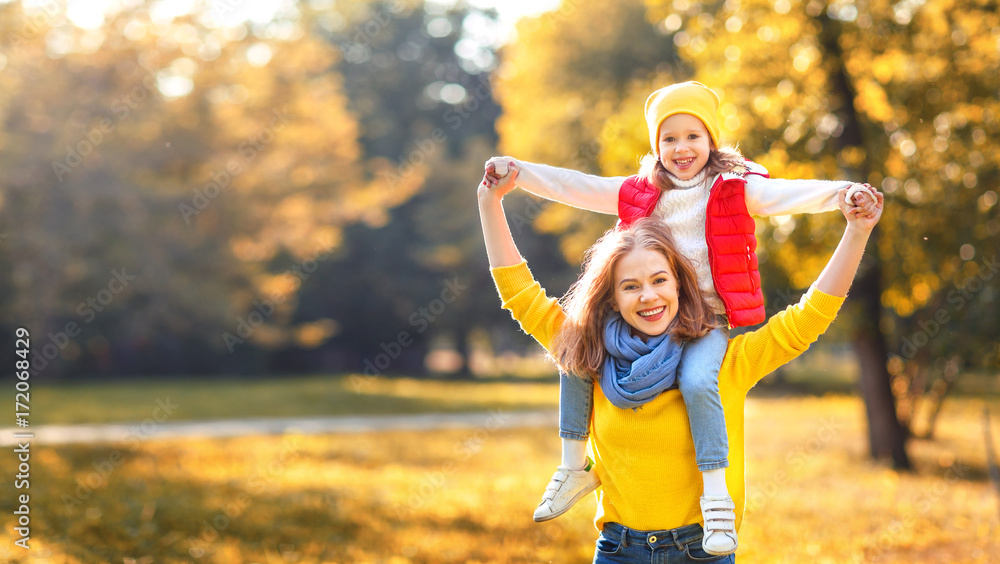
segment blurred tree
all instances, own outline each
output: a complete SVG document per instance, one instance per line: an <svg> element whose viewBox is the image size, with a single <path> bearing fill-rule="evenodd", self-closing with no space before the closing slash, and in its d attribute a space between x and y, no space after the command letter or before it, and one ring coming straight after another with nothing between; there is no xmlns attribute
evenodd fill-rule
<svg viewBox="0 0 1000 564"><path fill-rule="evenodd" d="M386 183L424 170L423 187L414 197L391 211L384 223L357 226L344 234L343 254L319 271L315 281L304 288L298 320L332 317L349 321L329 344L318 351L314 360L321 368L346 367L372 374L386 372L413 374L424 371L424 358L435 341L447 341L456 351L459 364L453 368L459 376L469 376L470 340L477 329L489 327L510 318L493 300L483 298L482 289L492 287L483 247L474 188L482 175L482 163L492 154L496 139L494 122L500 110L492 99L491 73L495 64L495 14L461 5L447 7L430 5L408 8L393 2L353 3L353 12L341 19L319 13L320 32L344 54L340 64L350 105L361 125L361 141L367 152L394 162L394 169L382 177ZM543 254L554 245L547 237L522 241L525 252ZM549 262L540 274L560 272L563 261ZM344 300L344 296L364 296L364 300Z"/></svg>
<svg viewBox="0 0 1000 564"><path fill-rule="evenodd" d="M3 221L7 227L13 304L4 316L34 329L39 370L55 357L88 371L130 373L250 368L258 362L243 351L281 347L299 334L289 323L301 278L297 268L339 244L342 227L358 221L385 222L385 210L411 196L423 180L421 170L387 186L379 177L393 168L385 159L366 159L335 67L339 53L307 30L311 23L293 6L267 23L217 27L206 16L132 7L110 14L102 27L90 29L74 25L57 4L26 8L16 2L0 5L2 37L0 159ZM235 358L224 354L244 347Z"/></svg>

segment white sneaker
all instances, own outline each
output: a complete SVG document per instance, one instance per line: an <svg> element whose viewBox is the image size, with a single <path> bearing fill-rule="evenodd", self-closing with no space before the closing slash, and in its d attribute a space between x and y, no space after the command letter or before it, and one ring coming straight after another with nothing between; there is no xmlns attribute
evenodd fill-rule
<svg viewBox="0 0 1000 564"><path fill-rule="evenodd" d="M734 553L738 546L738 540L735 525L736 520L735 505L731 497L727 495L722 497L701 496L700 501L704 523L703 549L708 553L714 555L726 555Z"/></svg>
<svg viewBox="0 0 1000 564"><path fill-rule="evenodd" d="M600 483L592 464L588 463L587 470L572 470L564 466L559 466L546 489L542 501L536 509L533 516L534 521L541 522L555 518L566 512L578 501L598 488Z"/></svg>

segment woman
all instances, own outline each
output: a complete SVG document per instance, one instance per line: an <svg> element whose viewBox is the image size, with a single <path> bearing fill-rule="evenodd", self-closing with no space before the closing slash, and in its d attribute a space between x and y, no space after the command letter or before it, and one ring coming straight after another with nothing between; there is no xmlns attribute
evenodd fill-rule
<svg viewBox="0 0 1000 564"><path fill-rule="evenodd" d="M744 470L744 404L747 392L768 373L804 352L833 321L850 286L872 229L882 216L883 196L877 193L877 210L873 217L858 218L859 209L845 203L846 190L841 190L837 200L849 224L826 268L799 303L772 317L761 329L731 339L718 377L730 448L730 466L725 478L736 507L709 507L712 517L703 521L699 495L702 485L695 461L695 451L684 403L677 389L666 389L635 410L616 408L607 395L616 393L612 386L594 385L594 413L589 445L601 486L595 523L600 531L594 562L648 562L655 555L667 562L735 562L735 555L712 557L702 546L703 537L741 524L745 495ZM548 298L528 270L515 245L503 212L502 197L513 188L513 183L494 187L483 181L477 192L490 266L502 300L524 329L550 351L559 364L572 359L573 345L560 338L564 323L585 324L587 320L572 317L582 310L569 303L570 318L556 300ZM673 265L655 264L620 259L642 249L630 249L620 257L605 285L606 308L624 307L616 294L626 281L638 282L640 293L630 311L642 311L647 304L664 302L667 313L676 316L681 304L670 305L656 290L667 270L667 283L678 281ZM695 295L695 291L681 289L676 298L678 302ZM630 262L640 262L639 270L628 271ZM581 279L596 265L590 261ZM632 229L643 229L642 221Z"/></svg>

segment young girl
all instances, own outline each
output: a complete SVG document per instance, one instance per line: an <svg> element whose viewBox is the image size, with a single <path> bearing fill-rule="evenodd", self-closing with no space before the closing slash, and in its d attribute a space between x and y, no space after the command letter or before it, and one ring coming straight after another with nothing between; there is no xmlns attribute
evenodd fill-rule
<svg viewBox="0 0 1000 564"><path fill-rule="evenodd" d="M841 182L773 180L761 166L744 159L734 148L720 146L717 120L718 96L702 84L687 81L658 90L647 99L645 111L652 151L643 161L641 173L631 177L602 178L498 156L486 163L485 187L504 187L512 182L537 195L591 210L619 214L621 227L649 215L669 226L682 253L693 262L699 284L711 311L718 315L715 330L686 344L679 356L677 383L687 408L696 454L696 463L702 474L706 548L715 555L734 551L738 542L730 521L710 519L712 511L729 511L732 506L725 479L729 448L717 378L728 339L728 328L764 322L764 305L756 259L753 215L778 215L836 210L838 189L849 188L846 198L863 206L859 211L864 218L873 215L875 199L865 186ZM557 517L600 484L590 470L585 450L592 404L592 389L586 380L561 373L560 426L564 457L534 515L536 522ZM662 313L653 307L637 315L640 323L660 321ZM613 402L621 408L635 407L627 395ZM626 356L620 363L634 360Z"/></svg>

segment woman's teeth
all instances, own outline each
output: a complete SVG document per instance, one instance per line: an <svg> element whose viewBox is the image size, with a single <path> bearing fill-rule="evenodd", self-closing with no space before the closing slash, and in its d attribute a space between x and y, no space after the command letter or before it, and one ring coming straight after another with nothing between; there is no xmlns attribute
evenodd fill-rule
<svg viewBox="0 0 1000 564"><path fill-rule="evenodd" d="M644 317L648 317L656 315L660 313L664 310L664 307L661 307L654 310L651 310L642 312L638 312L638 315Z"/></svg>

